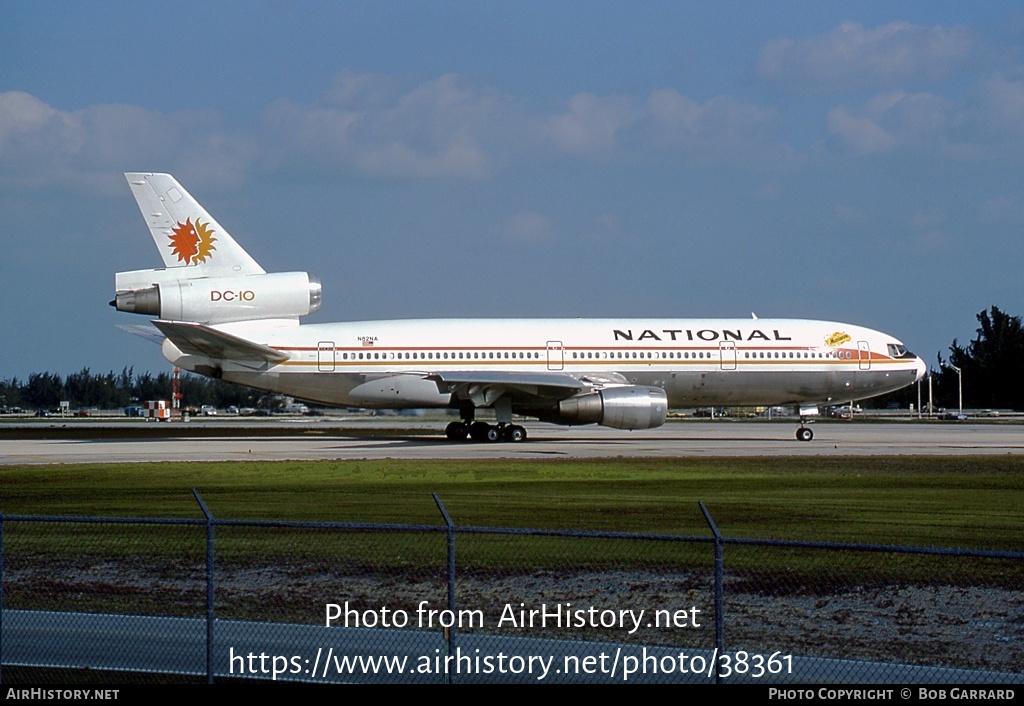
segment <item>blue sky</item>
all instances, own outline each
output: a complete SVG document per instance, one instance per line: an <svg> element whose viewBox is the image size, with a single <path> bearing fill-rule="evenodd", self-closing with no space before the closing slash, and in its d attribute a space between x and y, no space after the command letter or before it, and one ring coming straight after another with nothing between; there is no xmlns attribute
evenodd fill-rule
<svg viewBox="0 0 1024 706"><path fill-rule="evenodd" d="M890 332L933 365L953 340L973 339L977 313L993 305L1024 315L1024 10L1015 2L308 2L62 2L0 0L0 379L52 371L167 370L156 346L114 328L144 320L109 308L115 271L156 267L160 262L122 174L126 171L171 171L268 271L309 270L324 280L324 306L309 322L418 317L626 317L777 316L844 321Z"/></svg>

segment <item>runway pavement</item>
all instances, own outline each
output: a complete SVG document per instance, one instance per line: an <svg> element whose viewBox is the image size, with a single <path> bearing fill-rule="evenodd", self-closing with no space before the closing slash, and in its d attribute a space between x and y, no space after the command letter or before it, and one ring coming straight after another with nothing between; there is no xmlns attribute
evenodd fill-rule
<svg viewBox="0 0 1024 706"><path fill-rule="evenodd" d="M448 442L443 436L444 420L325 418L274 423L272 428L260 422L197 420L175 426L161 425L152 437L124 438L116 434L125 422L91 423L69 432L73 423L49 425L49 438L0 438L0 465L31 464L246 460L375 459L386 458L431 459L668 457L717 456L978 455L1024 454L1024 425L959 422L838 422L814 424L815 440L803 443L794 438L797 421L672 421L655 430L625 431L593 426L568 428L542 424L526 424L530 436L525 443ZM219 437L198 436L215 429ZM132 428L138 433L142 422Z"/></svg>

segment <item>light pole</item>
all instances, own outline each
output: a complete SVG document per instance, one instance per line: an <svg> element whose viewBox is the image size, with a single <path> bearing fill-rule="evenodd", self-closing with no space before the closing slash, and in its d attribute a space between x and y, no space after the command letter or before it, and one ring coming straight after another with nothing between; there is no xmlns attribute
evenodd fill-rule
<svg viewBox="0 0 1024 706"><path fill-rule="evenodd" d="M929 410L928 415L931 419L934 415L933 392L933 385L932 376L929 372L928 379L928 394L929 404L928 406Z"/></svg>
<svg viewBox="0 0 1024 706"><path fill-rule="evenodd" d="M963 416L962 385L962 370L951 363L947 363L946 366L955 371L958 375L958 397L959 409L958 416Z"/></svg>

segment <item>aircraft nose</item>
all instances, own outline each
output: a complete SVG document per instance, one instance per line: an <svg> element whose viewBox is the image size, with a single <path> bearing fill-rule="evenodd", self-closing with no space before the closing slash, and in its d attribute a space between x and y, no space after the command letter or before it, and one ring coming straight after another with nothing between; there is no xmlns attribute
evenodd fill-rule
<svg viewBox="0 0 1024 706"><path fill-rule="evenodd" d="M916 373L915 382L920 380L926 375L927 371L927 366L923 359L917 356L916 361Z"/></svg>

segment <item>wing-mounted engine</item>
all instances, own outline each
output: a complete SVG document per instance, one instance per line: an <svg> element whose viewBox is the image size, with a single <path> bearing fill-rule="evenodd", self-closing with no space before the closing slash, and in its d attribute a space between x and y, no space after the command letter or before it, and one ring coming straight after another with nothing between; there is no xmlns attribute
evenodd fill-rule
<svg viewBox="0 0 1024 706"><path fill-rule="evenodd" d="M668 406L665 390L657 387L629 385L610 387L576 395L560 401L555 411L540 416L543 421L569 425L594 423L604 426L629 430L654 428L665 424Z"/></svg>
<svg viewBox="0 0 1024 706"><path fill-rule="evenodd" d="M322 292L319 277L303 272L253 274L234 277L201 277L182 280L180 271L172 268L117 273L116 278L116 298L109 303L120 311L156 316L162 320L184 321L205 324L216 324L240 321L272 319L292 319L316 312L321 306Z"/></svg>

